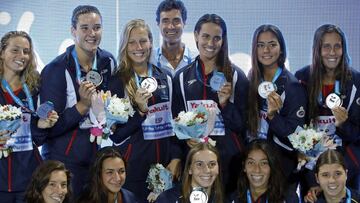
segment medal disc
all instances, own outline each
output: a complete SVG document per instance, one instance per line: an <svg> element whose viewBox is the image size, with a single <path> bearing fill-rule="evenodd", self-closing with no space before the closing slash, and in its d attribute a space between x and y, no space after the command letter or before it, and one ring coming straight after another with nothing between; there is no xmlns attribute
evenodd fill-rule
<svg viewBox="0 0 360 203"><path fill-rule="evenodd" d="M219 91L224 84L225 84L226 80L226 79L223 73L221 72L217 72L211 77L210 82L210 84L211 88L215 91Z"/></svg>
<svg viewBox="0 0 360 203"><path fill-rule="evenodd" d="M86 80L92 82L95 86L99 86L102 82L103 79L100 73L96 71L92 70L90 70L86 75Z"/></svg>
<svg viewBox="0 0 360 203"><path fill-rule="evenodd" d="M190 203L207 203L208 199L208 197L206 193L202 191L198 190L193 190L191 193L189 199L190 197Z"/></svg>
<svg viewBox="0 0 360 203"><path fill-rule="evenodd" d="M158 85L156 79L152 77L146 77L141 83L140 85L142 89L143 88L147 90L147 91L151 93L155 91L157 89Z"/></svg>
<svg viewBox="0 0 360 203"><path fill-rule="evenodd" d="M336 94L334 93L329 94L326 98L326 104L328 108L333 109L334 107L341 106L342 104L342 99Z"/></svg>
<svg viewBox="0 0 360 203"><path fill-rule="evenodd" d="M265 81L261 83L258 87L258 92L261 97L265 99L266 99L271 92L276 91L276 87L274 83L267 81Z"/></svg>
<svg viewBox="0 0 360 203"><path fill-rule="evenodd" d="M52 102L48 101L44 103L39 106L36 112L36 113L39 117L39 118L43 119L47 119L49 115L49 114L53 109L54 111L54 104Z"/></svg>

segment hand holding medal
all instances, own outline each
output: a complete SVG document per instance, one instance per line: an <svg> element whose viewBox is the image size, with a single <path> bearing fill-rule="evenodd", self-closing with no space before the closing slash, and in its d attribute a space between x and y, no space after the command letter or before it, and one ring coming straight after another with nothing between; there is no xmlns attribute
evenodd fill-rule
<svg viewBox="0 0 360 203"><path fill-rule="evenodd" d="M45 102L39 106L36 112L37 116L39 116L40 119L38 120L37 127L42 129L49 128L53 127L57 121L59 117L56 111L54 111L54 105L52 102L48 101L46 102Z"/></svg>
<svg viewBox="0 0 360 203"><path fill-rule="evenodd" d="M211 87L213 91L220 91L221 87L225 85L226 81L225 75L221 72L217 72L215 69L212 78L211 76L210 83L210 87Z"/></svg>

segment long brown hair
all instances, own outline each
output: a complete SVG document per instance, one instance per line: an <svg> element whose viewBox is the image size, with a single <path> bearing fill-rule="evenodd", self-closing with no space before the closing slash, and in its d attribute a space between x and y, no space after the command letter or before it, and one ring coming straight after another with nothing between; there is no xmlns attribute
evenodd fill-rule
<svg viewBox="0 0 360 203"><path fill-rule="evenodd" d="M144 20L140 19L135 19L130 21L125 25L125 26L121 35L121 39L119 47L119 52L118 59L119 63L118 68L118 75L122 81L125 86L125 89L133 105L135 105L135 94L137 89L137 85L134 78L134 69L133 71L131 60L127 52L128 41L129 41L131 31L136 28L141 28L146 30L148 34L148 37L152 45L153 43L153 38L152 33L149 26L146 24ZM150 53L149 56L150 58Z"/></svg>
<svg viewBox="0 0 360 203"><path fill-rule="evenodd" d="M32 178L29 184L25 193L25 199L27 203L44 203L44 200L42 196L42 192L46 187L48 184L50 180L51 173L55 171L64 171L67 177L67 193L63 202L65 203L70 202L70 199L72 195L71 184L71 177L70 172L66 169L64 164L62 162L54 160L47 160L49 161L44 161L41 165L37 167L32 176Z"/></svg>
<svg viewBox="0 0 360 203"><path fill-rule="evenodd" d="M270 168L270 175L268 183L268 188L266 192L267 196L269 202L283 202L284 198L284 178L283 172L281 168L279 168L280 162L278 159L278 152L273 149L277 149L270 143L266 140L260 139L256 139L250 143L246 150L244 158L242 162L242 168L239 175L238 184L238 188L237 192L238 194L239 202L247 202L247 191L250 187L249 181L246 173L244 170L245 168L246 160L251 152L257 150L261 150L267 157Z"/></svg>
<svg viewBox="0 0 360 203"><path fill-rule="evenodd" d="M8 45L10 39L18 37L22 37L26 39L29 43L30 44L30 48L29 61L27 65L21 73L21 77L28 86L31 92L36 91L39 85L39 74L36 69L37 67L37 63L35 55L33 48L33 45L31 37L25 32L23 31L10 31L5 34L1 39L0 44L0 56L5 51ZM0 78L2 78L4 73L4 62L0 57Z"/></svg>
<svg viewBox="0 0 360 203"><path fill-rule="evenodd" d="M200 33L203 24L208 23L213 23L219 26L222 30L222 38L223 42L220 50L218 54L216 64L219 68L219 71L224 73L225 76L227 81L232 83L232 71L231 62L229 56L228 46L227 29L225 21L219 16L216 14L206 14L199 18L199 19L196 24L194 29L194 33ZM198 45L196 42L196 46L198 47Z"/></svg>
<svg viewBox="0 0 360 203"><path fill-rule="evenodd" d="M184 169L182 180L182 198L183 203L190 203L189 199L192 188L191 181L192 183L192 175L189 174L189 172L193 159L194 154L200 151L207 150L212 152L216 155L218 164L219 166L219 172L221 171L220 164L220 157L219 153L215 147L208 143L199 143L189 151L187 157ZM215 202L219 203L223 202L223 193L220 173L219 173L214 182L211 190L211 194L213 194Z"/></svg>
<svg viewBox="0 0 360 203"><path fill-rule="evenodd" d="M120 159L126 164L125 160L124 160L119 151L116 147L109 146L101 149L97 152L95 160L90 170L90 177L91 177L89 186L88 187L88 193L82 195L78 201L79 202L88 202L95 203L104 202L108 202L108 190L104 185L102 179L103 162L107 159L110 158L118 158Z"/></svg>
<svg viewBox="0 0 360 203"><path fill-rule="evenodd" d="M328 33L336 33L340 36L342 44L342 49L343 53L341 61L335 71L336 80L340 80L340 84L341 88L340 93L344 95L345 89L345 85L347 81L351 80L351 71L349 70L350 62L350 57L348 54L347 47L346 38L344 33L337 25L326 24L319 27L315 32L312 49L312 63L310 67L310 77L307 86L309 94L309 115L310 119L315 119L318 115L318 97L321 91L323 80L322 82L323 76L326 72L322 59L321 54L321 49L323 42L323 36Z"/></svg>
<svg viewBox="0 0 360 203"><path fill-rule="evenodd" d="M248 103L253 105L249 105L248 116L249 128L249 132L252 136L256 136L257 130L258 130L260 106L260 99L258 93L258 87L261 82L261 79L263 75L263 65L259 62L257 52L257 47L258 39L261 33L266 32L270 32L274 34L278 41L280 46L280 55L277 61L278 67L285 69L286 51L286 47L284 38L279 28L273 25L269 25L265 24L267 25L262 25L257 28L254 33L252 41L252 55L251 59L252 63L252 67L249 72L248 76L250 85L249 86L249 92Z"/></svg>

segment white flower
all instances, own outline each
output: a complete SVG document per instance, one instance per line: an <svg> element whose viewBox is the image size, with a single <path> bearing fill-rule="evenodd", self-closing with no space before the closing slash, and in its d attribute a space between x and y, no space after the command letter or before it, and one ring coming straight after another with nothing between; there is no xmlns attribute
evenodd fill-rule
<svg viewBox="0 0 360 203"><path fill-rule="evenodd" d="M190 111L187 112L181 111L178 116L179 117L175 118L175 122L176 122L181 125L186 126L190 126L203 123L206 121L207 121L207 117L205 113L202 112Z"/></svg>
<svg viewBox="0 0 360 203"><path fill-rule="evenodd" d="M22 111L21 113L21 108L18 108L11 105L7 105L1 106L0 104L0 120L13 120L18 119L21 117Z"/></svg>
<svg viewBox="0 0 360 203"><path fill-rule="evenodd" d="M112 96L109 101L109 105L106 107L108 112L109 112L114 116L120 117L124 117L133 116L135 112L134 111L128 98L119 98Z"/></svg>
<svg viewBox="0 0 360 203"><path fill-rule="evenodd" d="M311 128L306 128L306 126L303 130L303 128L297 128L296 132L288 136L289 140L295 149L297 149L302 152L305 153L313 149L315 145L319 142L322 137L324 136L322 132L318 132Z"/></svg>

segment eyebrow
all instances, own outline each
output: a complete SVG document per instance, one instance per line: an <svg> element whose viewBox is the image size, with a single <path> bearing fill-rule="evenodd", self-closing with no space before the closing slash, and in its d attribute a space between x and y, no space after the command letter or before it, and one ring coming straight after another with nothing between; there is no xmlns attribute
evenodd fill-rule
<svg viewBox="0 0 360 203"><path fill-rule="evenodd" d="M258 43L279 43L277 41L273 40L269 41L265 42L267 41L258 41Z"/></svg>

